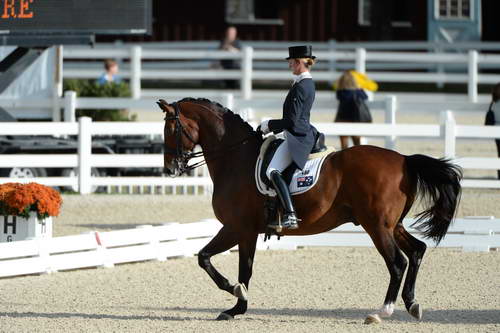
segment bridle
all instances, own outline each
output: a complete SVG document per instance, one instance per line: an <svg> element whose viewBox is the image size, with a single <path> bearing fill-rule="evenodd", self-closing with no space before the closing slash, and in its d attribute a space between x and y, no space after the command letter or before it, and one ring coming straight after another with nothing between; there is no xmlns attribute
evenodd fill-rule
<svg viewBox="0 0 500 333"><path fill-rule="evenodd" d="M164 119L166 121L175 121L174 133L176 146L175 148L171 148L164 144L164 152L170 154L174 155L174 161L175 169L179 171L179 175L180 175L195 168L188 165L189 160L194 157L199 156L198 153L194 153L190 151L185 151L182 141L182 136L185 135L195 146L197 143L185 129L182 124L180 120L180 109L178 104L179 103L175 102L170 105L174 107L174 114L170 115L168 111ZM176 174L173 175L175 178Z"/></svg>
<svg viewBox="0 0 500 333"><path fill-rule="evenodd" d="M224 150L220 149L216 150L193 152L184 148L182 141L183 134L188 140L194 144L193 148L198 144L192 137L182 124L180 118L181 111L178 101L170 104L174 109L174 114L170 115L168 112L164 119L166 121L175 121L174 133L175 139L175 147L171 148L164 144L164 152L173 155L174 157L173 161L176 172L170 176L174 177L179 176L194 169L203 165L207 164L207 160L215 160L216 159L223 156L225 152L236 149L241 145L246 144L255 134L254 132L249 136L228 147ZM192 158L200 157L205 156L204 160L195 163L191 165L188 164ZM207 155L211 155L211 159L207 159Z"/></svg>

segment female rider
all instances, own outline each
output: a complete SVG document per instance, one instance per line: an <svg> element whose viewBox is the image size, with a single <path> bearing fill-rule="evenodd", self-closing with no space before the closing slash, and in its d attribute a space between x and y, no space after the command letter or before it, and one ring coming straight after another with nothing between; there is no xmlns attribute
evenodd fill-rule
<svg viewBox="0 0 500 333"><path fill-rule="evenodd" d="M315 62L311 46L295 46L289 48L289 55L288 59L289 67L295 76L293 85L289 91L284 103L282 119L275 119L263 121L258 128L264 135L271 132L278 133L284 131L284 141L277 149L266 171L267 176L274 186L284 210L282 228L298 229L298 221L292 201L288 186L282 176L282 172L293 163L302 171L315 142L317 131L310 123L310 111L315 98L315 86L309 71Z"/></svg>

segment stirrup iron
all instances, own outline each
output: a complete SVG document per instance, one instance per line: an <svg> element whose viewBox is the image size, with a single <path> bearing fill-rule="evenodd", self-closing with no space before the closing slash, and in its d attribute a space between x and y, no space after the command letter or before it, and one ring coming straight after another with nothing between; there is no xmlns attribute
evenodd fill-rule
<svg viewBox="0 0 500 333"><path fill-rule="evenodd" d="M283 222L282 224L283 228L292 230L297 229L299 228L298 223L300 221L295 214L296 213L285 213L283 218Z"/></svg>
<svg viewBox="0 0 500 333"><path fill-rule="evenodd" d="M283 229L288 229L292 230L297 229L299 228L298 224L301 220L296 217L295 213L285 213L282 220L280 219L277 220L277 223L271 223L267 224L267 228L275 230L278 233L282 232Z"/></svg>

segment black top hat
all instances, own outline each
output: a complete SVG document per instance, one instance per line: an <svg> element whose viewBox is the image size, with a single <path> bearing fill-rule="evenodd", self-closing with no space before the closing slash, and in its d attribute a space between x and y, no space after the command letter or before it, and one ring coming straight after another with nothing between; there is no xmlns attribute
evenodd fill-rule
<svg viewBox="0 0 500 333"><path fill-rule="evenodd" d="M305 45L301 46L295 46L289 47L289 57L285 58L288 60L288 59L299 58L308 58L315 59L316 57L312 55L312 46L310 45Z"/></svg>

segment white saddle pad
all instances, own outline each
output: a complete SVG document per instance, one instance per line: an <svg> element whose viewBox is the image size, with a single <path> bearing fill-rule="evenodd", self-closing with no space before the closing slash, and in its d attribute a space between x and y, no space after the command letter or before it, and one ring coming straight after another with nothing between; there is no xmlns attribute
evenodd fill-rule
<svg viewBox="0 0 500 333"><path fill-rule="evenodd" d="M319 178L322 165L328 154L325 154L320 157L307 160L306 164L303 170L296 170L293 176L289 187L291 195L296 195L304 193L311 189L316 183ZM277 195L274 189L269 187L263 183L260 177L260 171L262 164L262 159L259 155L256 165L255 172L256 185L260 193L273 197Z"/></svg>

